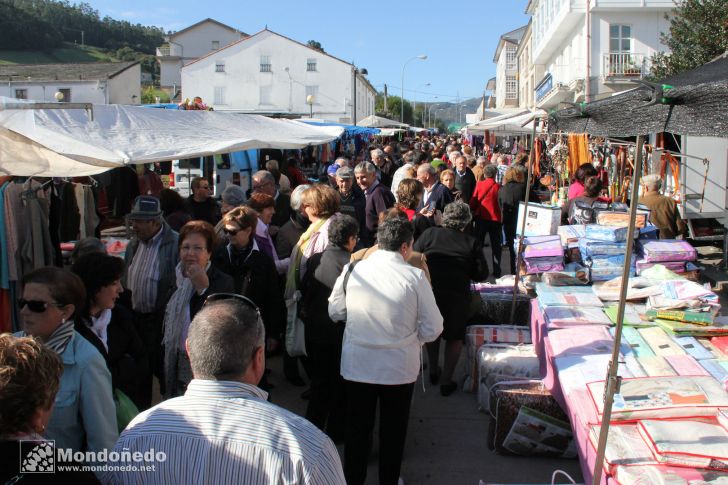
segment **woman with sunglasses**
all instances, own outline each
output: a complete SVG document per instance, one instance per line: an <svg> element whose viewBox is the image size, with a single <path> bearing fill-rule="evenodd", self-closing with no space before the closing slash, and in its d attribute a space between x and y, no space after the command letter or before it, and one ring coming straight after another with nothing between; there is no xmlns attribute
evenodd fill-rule
<svg viewBox="0 0 728 485"><path fill-rule="evenodd" d="M283 296L279 290L278 278L275 266L271 258L261 251L254 237L259 216L251 207L241 206L233 209L224 216L222 221L223 229L228 239L228 244L220 247L213 253L212 264L233 278L235 293L245 296L251 300L260 308L267 334L267 350L271 352L277 348L285 317Z"/></svg>
<svg viewBox="0 0 728 485"><path fill-rule="evenodd" d="M233 278L211 264L211 258L216 239L214 227L210 223L203 221L191 221L184 225L179 233L179 241L180 261L176 268L176 287L170 298L166 308L164 319L164 385L162 391L165 398L183 395L192 376L189 360L185 348L185 343L190 322L202 307L207 296L214 293L232 293L234 289Z"/></svg>
<svg viewBox="0 0 728 485"><path fill-rule="evenodd" d="M50 420L44 433L48 439L55 440L57 448L70 448L76 451L99 451L113 448L118 437L115 409L112 393L111 375L101 354L91 343L74 330L74 314L83 306L86 292L82 280L70 271L54 267L44 267L26 274L22 281L22 298L18 301L23 330L18 336L34 336L61 357L63 364L63 371Z"/></svg>

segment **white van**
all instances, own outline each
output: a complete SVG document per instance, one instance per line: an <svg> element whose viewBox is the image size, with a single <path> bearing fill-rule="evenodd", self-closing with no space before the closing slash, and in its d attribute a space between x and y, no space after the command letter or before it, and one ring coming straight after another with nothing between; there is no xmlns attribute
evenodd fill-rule
<svg viewBox="0 0 728 485"><path fill-rule="evenodd" d="M210 181L214 197L219 197L227 185L238 185L247 191L251 186L251 180L254 167L257 163L257 150L251 150L246 152L239 152L177 160L173 160L169 186L183 197L191 196L191 180L197 177L203 177Z"/></svg>

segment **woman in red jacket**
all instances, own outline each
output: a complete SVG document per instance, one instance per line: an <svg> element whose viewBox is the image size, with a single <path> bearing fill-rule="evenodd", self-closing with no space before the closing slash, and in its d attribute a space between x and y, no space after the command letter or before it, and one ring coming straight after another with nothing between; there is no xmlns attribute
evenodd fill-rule
<svg viewBox="0 0 728 485"><path fill-rule="evenodd" d="M502 250L502 225L501 213L498 201L498 194L500 186L495 179L498 169L494 164L489 164L484 167L485 180L478 182L469 203L475 222L475 236L478 241L484 244L485 235L489 235L492 254L492 273L495 278L499 278L501 274L500 262Z"/></svg>

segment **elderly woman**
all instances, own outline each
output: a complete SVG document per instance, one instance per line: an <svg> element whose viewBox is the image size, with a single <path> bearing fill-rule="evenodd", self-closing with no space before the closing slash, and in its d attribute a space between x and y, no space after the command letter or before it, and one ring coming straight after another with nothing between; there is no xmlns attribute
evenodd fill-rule
<svg viewBox="0 0 728 485"><path fill-rule="evenodd" d="M441 172L439 177L441 184L445 186L450 192L454 200L461 200L461 192L457 191L455 185L455 178L456 180L455 172L451 169L446 169Z"/></svg>
<svg viewBox="0 0 728 485"><path fill-rule="evenodd" d="M500 262L502 250L502 218L500 208L498 204L498 194L501 186L495 181L498 171L497 165L489 164L484 167L485 180L477 183L469 204L475 220L475 236L479 243L483 244L486 235L489 237L492 255L492 273L495 278L499 278L501 274Z"/></svg>
<svg viewBox="0 0 728 485"><path fill-rule="evenodd" d="M290 199L291 211L290 218L280 229L276 237L276 251L279 258L288 258L298 240L308 227L310 222L302 209L302 205L301 198L304 191L310 187L308 183L296 187L291 193Z"/></svg>
<svg viewBox="0 0 728 485"><path fill-rule="evenodd" d="M57 467L54 474L42 475L21 473L21 466L27 465L28 460L39 456L39 450L33 448L38 444L42 445L45 439L43 434L53 411L53 403L59 389L59 383L63 369L63 363L59 355L36 339L25 337L15 337L8 334L0 335L0 452L5 458L0 471L0 483L50 483L64 481L70 483L99 483L91 473L79 472L64 472ZM21 440L27 446L21 448ZM17 456L20 448L22 455Z"/></svg>
<svg viewBox="0 0 728 485"><path fill-rule="evenodd" d="M134 326L134 318L130 311L115 303L123 291L121 280L125 267L122 259L102 253L90 253L81 257L73 264L71 271L80 277L86 287L86 300L76 319L75 329L97 348L105 358L112 377L112 386L127 395L139 407L143 407L143 400L140 393L137 377L147 371L148 363L143 343Z"/></svg>
<svg viewBox="0 0 728 485"><path fill-rule="evenodd" d="M270 195L255 191L247 201L247 205L258 213L258 220L256 226L256 230L254 237L261 251L271 258L274 262L278 274L285 274L288 268L289 258L279 258L270 231L270 226L275 212L275 199Z"/></svg>
<svg viewBox="0 0 728 485"><path fill-rule="evenodd" d="M444 370L440 380L439 355L439 339L427 344L430 366L430 381L435 384L440 381L441 385L440 389L443 396L449 396L458 387L452 377L462 349L468 310L470 302L470 281L483 281L488 275L487 265L484 260L481 245L474 237L464 232L471 222L470 208L464 202L454 202L447 205L443 214L442 227L433 227L424 232L414 245L414 249L425 254L432 279L433 290L437 305L444 320L442 337L446 341L444 365Z"/></svg>
<svg viewBox="0 0 728 485"><path fill-rule="evenodd" d="M56 353L63 362L63 372L50 419L44 436L55 441L58 448L70 448L76 451L99 451L113 448L118 437L117 425L112 390L111 375L102 356L94 346L74 330L74 315L83 307L86 294L82 280L70 271L54 267L44 267L26 274L22 281L22 296L19 302L22 331L17 335L35 337Z"/></svg>
<svg viewBox="0 0 728 485"><path fill-rule="evenodd" d="M305 324L305 335L309 372L311 380L311 396L306 413L306 418L326 433L334 440L343 439L343 424L344 412L343 383L340 372L341 349L344 330L344 325L331 321L328 312L328 300L334 285L343 268L350 260L351 253L358 240L359 224L352 216L342 215L331 222L328 229L329 244L325 250L312 256L308 261L308 270L302 284L301 317Z"/></svg>
<svg viewBox="0 0 728 485"><path fill-rule="evenodd" d="M273 260L261 251L254 237L258 220L258 214L250 207L243 206L233 209L222 218L223 227L228 239L228 244L219 247L214 253L212 260L213 265L233 278L235 293L248 297L260 308L266 330L269 350L277 345L277 341L283 329L284 313L284 302L279 288L278 277Z"/></svg>
<svg viewBox="0 0 728 485"><path fill-rule="evenodd" d="M176 288L170 298L166 308L164 319L164 367L165 385L163 391L166 399L184 394L187 385L193 378L185 346L188 331L191 320L202 307L207 296L214 293L230 293L235 291L232 277L213 266L210 261L215 243L215 233L212 225L204 221L191 221L181 228L179 235L179 247L180 261L176 268Z"/></svg>
<svg viewBox="0 0 728 485"><path fill-rule="evenodd" d="M517 230L518 212L519 205L521 201L525 201L526 190L525 175L517 166L507 168L504 178L504 185L498 192L498 202L501 212L506 244L508 248L511 274L516 274L516 250L514 246L514 242Z"/></svg>

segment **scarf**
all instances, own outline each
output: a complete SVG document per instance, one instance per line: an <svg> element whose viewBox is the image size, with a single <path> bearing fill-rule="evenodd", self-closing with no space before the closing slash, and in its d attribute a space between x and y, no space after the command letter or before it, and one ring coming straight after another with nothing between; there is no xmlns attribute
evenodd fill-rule
<svg viewBox="0 0 728 485"><path fill-rule="evenodd" d="M50 336L44 344L60 356L65 350L73 337L74 331L74 320L69 320L67 321L63 321ZM30 337L23 330L18 336L25 337Z"/></svg>
<svg viewBox="0 0 728 485"><path fill-rule="evenodd" d="M303 255L310 242L312 237L323 225L329 219L321 219L315 223L312 223L305 232L301 235L292 252L286 280L286 285L285 298L290 299L297 290L300 282L300 268Z"/></svg>
<svg viewBox="0 0 728 485"><path fill-rule="evenodd" d="M165 380L167 384L165 394L170 395L174 391L177 375L177 354L180 349L184 349L184 344L191 321L189 304L195 290L191 280L182 274L182 265L180 261L175 268L177 288L171 297L166 307L164 319L164 335L163 339L165 356L164 362ZM204 270L209 270L210 262Z"/></svg>
<svg viewBox="0 0 728 485"><path fill-rule="evenodd" d="M87 322L87 324L94 334L99 337L108 353L108 325L111 323L112 313L111 309L106 309L97 317L91 316L90 322Z"/></svg>

